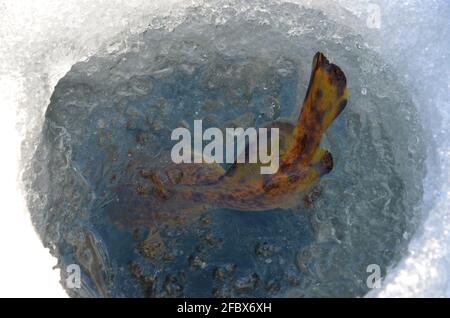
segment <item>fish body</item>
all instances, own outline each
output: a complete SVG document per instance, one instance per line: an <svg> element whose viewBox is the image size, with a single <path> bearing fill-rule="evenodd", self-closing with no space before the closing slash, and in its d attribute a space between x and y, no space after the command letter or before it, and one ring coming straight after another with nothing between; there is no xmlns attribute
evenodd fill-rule
<svg viewBox="0 0 450 318"><path fill-rule="evenodd" d="M144 199L147 216L152 213L159 216L170 216L176 211L181 213L186 212L197 212L213 208L225 208L242 211L264 211L277 208L287 209L296 207L315 185L321 176L331 171L333 167L333 159L329 152L319 147L322 135L336 117L340 114L347 104L348 92L345 75L339 67L329 62L321 52L314 55L309 86L296 124L279 120L267 124L266 128L279 128L279 145L280 163L278 171L273 174L260 174L261 163L234 163L226 172L218 163L188 163L174 164L167 155L160 158L158 163L153 162L153 169L147 169L141 163L132 169L139 169L141 176L151 184L153 191ZM139 161L145 163L145 158Z"/></svg>

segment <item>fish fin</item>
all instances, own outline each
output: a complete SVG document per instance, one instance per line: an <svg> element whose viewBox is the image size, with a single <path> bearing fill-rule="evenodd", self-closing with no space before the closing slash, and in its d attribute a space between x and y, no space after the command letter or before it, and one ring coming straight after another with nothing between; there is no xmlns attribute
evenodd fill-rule
<svg viewBox="0 0 450 318"><path fill-rule="evenodd" d="M319 146L322 135L336 117L340 114L347 104L348 92L346 82L346 78L342 70L334 64L330 63L322 53L318 52L314 57L309 85L307 91L299 118L293 132L294 137L281 161L282 165L289 165L293 163L298 163L305 164L312 160L316 153Z"/></svg>
<svg viewBox="0 0 450 318"><path fill-rule="evenodd" d="M333 168L333 158L330 152L322 148L319 148L316 152L314 156L311 161L311 165L313 165L319 169L321 175L323 175L329 173Z"/></svg>

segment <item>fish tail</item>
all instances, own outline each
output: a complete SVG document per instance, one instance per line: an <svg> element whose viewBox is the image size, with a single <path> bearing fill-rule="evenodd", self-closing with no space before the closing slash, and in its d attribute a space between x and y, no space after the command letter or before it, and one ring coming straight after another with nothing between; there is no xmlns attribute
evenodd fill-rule
<svg viewBox="0 0 450 318"><path fill-rule="evenodd" d="M322 53L318 52L314 57L309 85L307 91L299 118L294 129L294 138L292 143L282 159L282 164L303 163L307 163L313 159L318 149L322 135L332 122L343 110L347 103L348 93L346 77L342 70L334 64L330 63Z"/></svg>

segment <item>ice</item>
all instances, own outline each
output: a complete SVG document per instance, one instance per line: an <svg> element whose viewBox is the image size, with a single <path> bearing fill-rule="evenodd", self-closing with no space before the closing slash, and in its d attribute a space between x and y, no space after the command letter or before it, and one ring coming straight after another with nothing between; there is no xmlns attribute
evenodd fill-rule
<svg viewBox="0 0 450 318"><path fill-rule="evenodd" d="M241 271L242 267L256 272L266 291L256 290L257 294L306 296L337 295L360 296L367 292L365 267L370 263L379 263L387 274L381 291L371 292L369 296L450 296L448 273L450 260L449 225L448 109L450 74L448 60L449 6L443 1L393 3L386 1L345 1L334 3L327 1L301 2L306 8L290 3L257 1L251 7L242 1L151 3L140 1L115 2L107 6L99 2L50 2L44 6L35 2L5 3L0 9L7 18L1 21L0 37L8 44L1 48L1 82L17 86L17 97L10 106L18 110L18 125L22 146L22 167L30 212L43 241L60 254L55 245L63 242L81 245L84 226L92 231L92 204L108 204L109 196L99 203L97 171L88 171L91 162L101 159L90 146L89 131L98 131L96 138L107 145L112 116L135 132L140 130L146 118L152 118L149 130L133 140L156 144L161 143L152 132L170 128L184 118L172 117L175 101L169 100L162 84L173 82L171 88L183 89L175 85L180 78L192 79L198 71L204 76L195 88L200 93L204 87L224 92L225 103L242 105L227 120L253 115L257 118L268 117L287 116L295 110L295 102L304 96L311 57L316 50L321 50L345 70L350 84L350 103L342 119L333 126L324 143L338 160L334 173L323 182L324 194L308 216L270 216L276 226L284 228L288 244L268 263L265 258L252 267L245 259L239 264L234 283L220 285L217 295L233 293L232 286L256 286L254 273ZM221 102L212 102L211 96L193 96L187 106L200 116L207 108L211 125L223 123ZM100 260L103 267L90 271L106 273L111 260L116 271L120 268L103 242L97 248L83 247ZM288 288L276 287L260 273L270 270L276 276L285 268ZM170 267L161 289L179 294L182 277L172 276ZM230 226L245 228L245 224L265 220L224 213L221 217L236 219ZM151 94L159 96L149 114L144 112L138 100ZM56 84L77 61L86 61L76 65L59 84L48 111L49 120L44 124L44 115ZM115 114L111 105L120 98L124 112ZM241 247L244 252L252 248L260 233L249 233L255 240ZM98 294L88 283L80 295ZM273 229L263 234L277 242L279 237ZM147 265L141 263L134 273L141 278ZM119 149L116 160L128 155L128 149ZM93 239L102 242L98 229L93 229ZM61 267L72 261L69 254L59 263ZM184 292L195 294L195 288L186 284ZM211 52L221 52L212 65ZM373 20L377 7L380 11L380 21ZM301 228L288 226L294 221L303 224ZM225 269L225 262L209 265ZM127 132L119 130L120 138L127 138ZM299 277L297 266L306 270ZM294 78L299 78L295 86L289 87ZM250 83L251 78L262 79L257 83ZM213 233L225 234L214 228Z"/></svg>
<svg viewBox="0 0 450 318"><path fill-rule="evenodd" d="M444 40L450 34L450 7L445 1L431 1L424 6L418 1L409 1L396 6L386 2L380 2L381 8L386 7L381 26L378 50L395 64L403 76L405 82L410 88L421 115L425 127L429 146L427 162L428 171L425 186L424 202L422 208L426 218L410 244L408 254L400 264L386 277L383 290L369 294L372 296L435 297L450 297L449 265L450 261L450 239L448 229L450 225L450 207L448 202L449 188L449 145L448 141L449 99L450 66L448 62L449 44Z"/></svg>

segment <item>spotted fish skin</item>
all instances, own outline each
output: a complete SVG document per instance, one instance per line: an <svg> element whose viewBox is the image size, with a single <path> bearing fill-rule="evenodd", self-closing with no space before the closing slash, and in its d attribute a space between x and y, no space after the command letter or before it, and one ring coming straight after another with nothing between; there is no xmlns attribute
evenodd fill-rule
<svg viewBox="0 0 450 318"><path fill-rule="evenodd" d="M279 128L280 146L280 165L278 171L271 175L262 175L260 171L261 163L234 163L226 173L221 166L215 163L209 164L173 164L167 155L161 157L158 164L153 163L154 168L146 172L145 167L133 168L141 171L141 175L152 187L152 192L144 197L146 208L135 220L143 216L148 221L154 218L172 218L174 211L185 215L213 208L225 208L243 211L264 211L277 208L288 209L298 206L316 184L321 176L331 171L333 167L333 159L329 152L319 147L322 135L333 121L343 110L347 104L348 92L345 74L338 66L329 62L323 54L318 51L313 60L310 81L297 123L293 124L286 121L275 121L266 125L267 128ZM145 163L145 158L139 161Z"/></svg>

